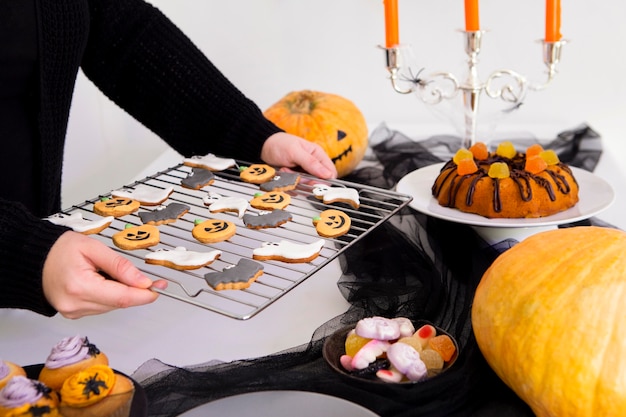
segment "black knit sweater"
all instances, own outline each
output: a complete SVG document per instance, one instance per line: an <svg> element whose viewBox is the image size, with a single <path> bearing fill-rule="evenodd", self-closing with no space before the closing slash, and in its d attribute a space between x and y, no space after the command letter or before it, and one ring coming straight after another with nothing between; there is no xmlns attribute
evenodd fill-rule
<svg viewBox="0 0 626 417"><path fill-rule="evenodd" d="M259 108L232 85L203 55L181 31L154 7L140 0L37 0L39 42L40 104L37 115L41 153L37 162L41 164L39 207L38 212L30 213L20 204L0 198L0 307L26 308L45 315L55 315L55 311L43 295L41 280L43 265L51 246L66 229L40 219L61 210L60 202L63 150L74 85L79 68L114 102L158 135L177 151L186 156L212 153L247 160L258 160L264 139L281 130L265 119Z"/></svg>

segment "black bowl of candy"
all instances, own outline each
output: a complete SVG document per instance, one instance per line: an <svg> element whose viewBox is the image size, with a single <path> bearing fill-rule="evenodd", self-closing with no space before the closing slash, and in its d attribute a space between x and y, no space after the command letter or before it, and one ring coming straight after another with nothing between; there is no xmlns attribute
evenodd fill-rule
<svg viewBox="0 0 626 417"><path fill-rule="evenodd" d="M454 337L444 330L426 321L412 321L406 318L367 317L354 324L338 330L326 339L323 348L323 357L332 369L349 378L376 383L414 384L426 381L448 370L453 364L458 356L458 345Z"/></svg>

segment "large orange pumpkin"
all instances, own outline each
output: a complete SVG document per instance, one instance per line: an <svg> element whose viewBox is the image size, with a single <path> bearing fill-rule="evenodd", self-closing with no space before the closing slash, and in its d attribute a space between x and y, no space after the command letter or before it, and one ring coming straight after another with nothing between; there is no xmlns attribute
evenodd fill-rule
<svg viewBox="0 0 626 417"><path fill-rule="evenodd" d="M472 309L472 323L477 342L487 361L500 378L529 405L537 416L626 416L626 233L614 229L595 227L576 227L543 232L529 237L499 256L484 275L477 289Z"/></svg>
<svg viewBox="0 0 626 417"><path fill-rule="evenodd" d="M359 164L365 154L368 142L368 131L365 118L355 104L349 100L338 95L308 90L303 90L290 93L268 108L264 113L265 117L282 129L287 132L304 138L320 145L332 160L338 172L339 178L348 174Z"/></svg>

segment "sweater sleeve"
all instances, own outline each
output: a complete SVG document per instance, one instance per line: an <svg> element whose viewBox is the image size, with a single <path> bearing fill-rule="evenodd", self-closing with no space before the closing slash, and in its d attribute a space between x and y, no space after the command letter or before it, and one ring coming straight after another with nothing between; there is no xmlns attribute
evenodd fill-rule
<svg viewBox="0 0 626 417"><path fill-rule="evenodd" d="M56 310L48 303L43 293L43 289L41 280L44 262L50 249L59 236L69 229L32 216L21 204L0 199L0 256L0 284L2 289L0 293L0 305L4 308L19 308L28 309L43 315L51 316L56 314Z"/></svg>
<svg viewBox="0 0 626 417"><path fill-rule="evenodd" d="M182 155L189 156L211 153L253 161L258 160L264 140L281 130L265 118L258 106L242 94L166 16L143 0L90 0L90 35L82 65L83 72L112 100L127 112L162 138Z"/></svg>

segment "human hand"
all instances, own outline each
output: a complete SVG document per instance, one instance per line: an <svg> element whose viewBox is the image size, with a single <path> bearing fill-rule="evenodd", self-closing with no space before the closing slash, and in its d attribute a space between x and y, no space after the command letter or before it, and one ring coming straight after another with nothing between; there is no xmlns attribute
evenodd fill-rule
<svg viewBox="0 0 626 417"><path fill-rule="evenodd" d="M283 132L279 132L274 134L267 139L262 148L261 159L268 164L281 167L293 168L298 166L309 173L317 177L325 179L337 178L337 171L332 161L322 148L318 144L308 141L303 138Z"/></svg>
<svg viewBox="0 0 626 417"><path fill-rule="evenodd" d="M53 245L43 266L42 282L44 294L49 303L61 314L65 317L73 319L106 312L114 309L146 304L156 300L159 294L149 289L152 286L163 290L168 284L162 280L153 281L138 270L130 261L96 240L75 232L67 231ZM113 279L106 279L104 274Z"/></svg>

